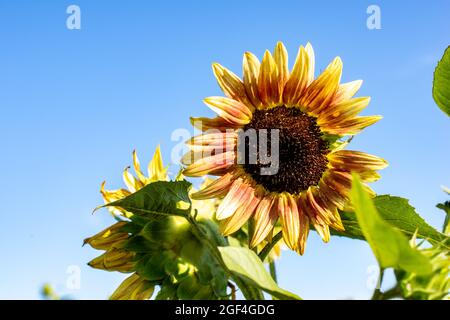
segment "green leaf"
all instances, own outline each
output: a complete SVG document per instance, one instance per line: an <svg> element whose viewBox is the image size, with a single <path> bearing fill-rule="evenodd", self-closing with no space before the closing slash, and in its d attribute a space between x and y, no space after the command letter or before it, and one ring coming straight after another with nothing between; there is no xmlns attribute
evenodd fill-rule
<svg viewBox="0 0 450 320"><path fill-rule="evenodd" d="M240 247L218 247L222 256L224 262L228 269L236 276L241 278L247 283L264 291L280 299L299 300L302 298L286 290L280 288L275 282L265 268L262 262L254 252L246 248Z"/></svg>
<svg viewBox="0 0 450 320"><path fill-rule="evenodd" d="M351 193L351 199L355 209L355 213L362 232L367 240L379 263L381 268L389 268L400 269L418 274L429 274L432 270L432 266L428 258L421 253L416 249L411 247L408 240L404 234L384 220L377 211L375 206L366 191L365 192L358 176L353 174L353 183Z"/></svg>
<svg viewBox="0 0 450 320"><path fill-rule="evenodd" d="M134 193L124 198L114 202L109 203L98 208L109 206L120 207L136 215L146 216L165 215L185 216L190 213L190 199L188 194L191 184L185 180L181 181L160 181L151 183Z"/></svg>
<svg viewBox="0 0 450 320"><path fill-rule="evenodd" d="M427 223L416 211L414 207L410 205L408 200L400 197L385 195L381 195L373 198L373 203L377 211L381 218L404 233L404 234L411 238L417 230L417 238L425 239L432 243L442 243L449 240L448 236L438 231ZM344 232L333 231L333 235L343 236L351 238L365 240L364 236L353 212L341 212L341 218L345 228Z"/></svg>
<svg viewBox="0 0 450 320"><path fill-rule="evenodd" d="M443 203L439 203L436 207L444 211L446 215L442 229L443 230L442 232L448 235L449 233L450 235L450 201L447 201Z"/></svg>
<svg viewBox="0 0 450 320"><path fill-rule="evenodd" d="M450 116L450 45L444 53L443 57L439 62L436 68L434 73L433 90L433 97L436 103L443 112Z"/></svg>

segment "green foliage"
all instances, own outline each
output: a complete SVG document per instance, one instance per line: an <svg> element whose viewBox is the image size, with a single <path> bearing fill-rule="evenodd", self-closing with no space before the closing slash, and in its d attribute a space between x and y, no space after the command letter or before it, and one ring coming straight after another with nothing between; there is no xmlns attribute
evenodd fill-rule
<svg viewBox="0 0 450 320"><path fill-rule="evenodd" d="M362 233L368 242L378 261L382 269L392 267L395 269L403 270L421 275L428 274L432 271L432 267L427 257L415 249L411 247L405 235L400 231L384 220L377 210L369 195L365 192L358 176L353 174L353 184L351 192L351 199L355 209L355 213Z"/></svg>
<svg viewBox="0 0 450 320"><path fill-rule="evenodd" d="M436 103L443 112L450 116L450 47L448 47L444 53L443 57L439 62L435 70L434 76L433 87L433 97Z"/></svg>
<svg viewBox="0 0 450 320"><path fill-rule="evenodd" d="M294 294L279 287L272 278L265 268L263 264L256 254L247 248L239 247L219 247L223 260L228 269L238 277L242 278L245 282L266 292L277 298L282 299L297 300L301 298Z"/></svg>
<svg viewBox="0 0 450 320"><path fill-rule="evenodd" d="M417 274L400 270L396 272L396 277L402 292L402 296L407 299L422 300L438 300L450 298L450 257L448 251L438 246L421 250L421 251L429 260L432 265L433 271L427 275L417 275Z"/></svg>
<svg viewBox="0 0 450 320"><path fill-rule="evenodd" d="M415 208L410 205L408 200L403 198L387 195L381 195L374 198L372 201L375 208L380 217L391 225L399 230L407 236L411 237L416 233L418 238L425 239L433 243L437 243L448 242L449 239L447 235L441 233L431 226L415 211ZM345 228L344 232L333 231L333 235L343 236L351 238L364 240L365 238L354 212L341 212L341 218Z"/></svg>
<svg viewBox="0 0 450 320"><path fill-rule="evenodd" d="M183 179L182 181L158 181L147 185L129 196L114 202L109 203L102 206L99 208L109 206L116 207L120 207L136 215L139 215L153 217L156 215L168 215L185 216L190 213L190 204L189 191L191 184Z"/></svg>

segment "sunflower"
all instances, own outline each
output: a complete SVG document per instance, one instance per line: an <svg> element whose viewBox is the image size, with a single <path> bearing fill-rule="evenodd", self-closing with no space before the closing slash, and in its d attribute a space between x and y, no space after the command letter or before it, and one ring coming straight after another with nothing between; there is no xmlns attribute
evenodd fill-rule
<svg viewBox="0 0 450 320"><path fill-rule="evenodd" d="M172 216L159 219L141 220L142 226L133 219L133 214L119 207L107 207L118 221L94 235L84 240L84 244L89 244L92 248L105 251L87 264L93 268L130 274L111 295L110 299L117 300L141 300L148 299L153 295L155 284L160 285L162 289L171 292L181 285L182 281L197 281L198 277L204 276L210 266L191 264L199 262L193 260L189 262L181 254L187 255L190 259L196 254L190 254L188 250L193 250L199 256L203 248L197 246L197 239L192 236L190 232L185 232L188 224L184 217ZM159 146L155 152L148 166L148 175L143 174L136 151L133 151L133 166L135 174L129 172L130 167L124 168L123 179L127 187L115 190L106 190L104 181L100 190L106 204L125 198L151 183L168 180L167 169L163 164ZM218 202L215 198L208 200L192 200L192 210L196 215L200 224L212 234L221 235L213 226L207 224L206 220L211 218L217 207ZM196 287L201 291L204 297L217 298L211 287L206 286L203 282ZM142 272L142 265L147 265L148 261L154 262L155 274ZM220 270L212 268L217 271L214 275L217 279L222 280ZM217 282L221 289L226 289L227 282ZM143 227L147 228L146 237L141 236ZM136 240L141 244L141 248L137 251ZM167 277L166 281L160 279L162 274ZM184 177L179 174L176 180L180 180ZM170 270L171 274L167 275L165 270ZM142 246L146 247L143 254ZM205 183L211 182L206 178ZM194 188L189 192L196 192ZM156 231L150 233L150 229ZM153 277L157 277L157 282Z"/></svg>
<svg viewBox="0 0 450 320"><path fill-rule="evenodd" d="M303 255L310 225L314 227L324 242L329 242L330 228L344 230L338 211L348 204L352 179L351 172L357 172L364 182L374 182L380 177L376 171L386 167L388 162L380 158L363 152L343 150L347 143L342 138L357 134L363 129L379 120L381 116L361 116L357 115L369 104L370 97L353 98L363 81L356 81L340 84L343 63L339 57L335 58L318 77L314 78L315 54L310 44L300 47L292 71L288 67L288 55L284 45L278 41L273 54L266 50L261 63L253 53L245 52L243 60L243 79L219 64L213 64L213 72L226 97L210 97L203 100L218 116L214 118L191 118L191 123L203 133L187 141L190 151L181 160L186 166L182 174L194 177L213 175L220 177L192 195L194 199L223 198L216 213L224 235L229 235L237 231L250 219L254 219L254 229L250 246L256 246L271 236L276 223L281 224L284 242L290 248ZM268 132L276 129L278 134L278 169L275 174L261 174L268 164L261 149L253 149L255 154L248 154L243 162L238 161L241 155L238 145L244 143L246 152L252 149L250 143L239 141L239 133L251 130ZM370 193L375 194L369 187L365 186ZM256 161L246 161L252 156Z"/></svg>

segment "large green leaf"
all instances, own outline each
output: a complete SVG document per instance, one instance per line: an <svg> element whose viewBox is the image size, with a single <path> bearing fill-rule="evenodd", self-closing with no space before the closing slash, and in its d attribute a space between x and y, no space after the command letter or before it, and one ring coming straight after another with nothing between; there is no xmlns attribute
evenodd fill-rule
<svg viewBox="0 0 450 320"><path fill-rule="evenodd" d="M390 267L418 274L429 274L432 270L432 266L428 258L416 249L411 247L407 237L400 231L384 220L378 212L368 194L363 188L360 178L356 175L353 175L353 183L351 193L351 199L355 209L355 213L363 235L367 240L379 263L382 269Z"/></svg>
<svg viewBox="0 0 450 320"><path fill-rule="evenodd" d="M450 45L444 53L443 57L439 62L436 68L434 73L433 90L433 97L435 101L440 108L445 113L450 116Z"/></svg>
<svg viewBox="0 0 450 320"><path fill-rule="evenodd" d="M401 231L409 237L412 237L417 230L417 238L426 239L432 243L441 243L445 246L444 242L448 242L449 238L444 234L438 231L427 223L416 211L414 207L410 205L408 200L400 197L385 195L381 195L373 198L373 203L379 215L387 222ZM345 228L344 232L333 231L334 236L335 235L365 240L360 227L356 219L355 213L351 212L341 212L341 218Z"/></svg>
<svg viewBox="0 0 450 320"><path fill-rule="evenodd" d="M241 247L219 247L223 260L228 269L236 276L241 278L243 281L264 291L279 299L299 300L301 298L294 294L279 287L272 278L265 268L263 264L256 254L247 248Z"/></svg>
<svg viewBox="0 0 450 320"><path fill-rule="evenodd" d="M188 193L191 186L190 182L184 181L160 181L149 184L136 192L124 198L114 202L109 203L101 207L111 206L120 207L136 215L148 216L161 215L171 215L184 216L190 213L190 199Z"/></svg>

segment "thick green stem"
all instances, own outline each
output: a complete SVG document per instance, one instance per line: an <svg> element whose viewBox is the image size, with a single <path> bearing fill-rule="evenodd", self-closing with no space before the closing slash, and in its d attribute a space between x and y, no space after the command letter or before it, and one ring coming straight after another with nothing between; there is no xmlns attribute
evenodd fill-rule
<svg viewBox="0 0 450 320"><path fill-rule="evenodd" d="M273 237L271 242L266 245L261 251L258 256L264 263L265 258L266 259L270 252L276 244L282 237L282 233L281 231Z"/></svg>
<svg viewBox="0 0 450 320"><path fill-rule="evenodd" d="M381 300L380 298L382 295L381 288L385 270L384 268L380 268L378 280L372 296L371 300Z"/></svg>
<svg viewBox="0 0 450 320"><path fill-rule="evenodd" d="M274 261L271 261L269 264L269 268L270 274L275 282L277 283L277 277L276 270L276 266Z"/></svg>

